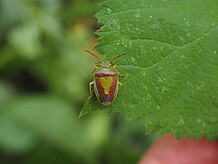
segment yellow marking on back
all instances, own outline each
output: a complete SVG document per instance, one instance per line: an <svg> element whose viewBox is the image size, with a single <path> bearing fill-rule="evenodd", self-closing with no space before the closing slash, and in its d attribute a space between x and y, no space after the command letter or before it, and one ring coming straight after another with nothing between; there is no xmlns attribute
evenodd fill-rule
<svg viewBox="0 0 218 164"><path fill-rule="evenodd" d="M113 81L113 77L100 77L99 79L101 84L104 89L105 94L109 94L109 91Z"/></svg>

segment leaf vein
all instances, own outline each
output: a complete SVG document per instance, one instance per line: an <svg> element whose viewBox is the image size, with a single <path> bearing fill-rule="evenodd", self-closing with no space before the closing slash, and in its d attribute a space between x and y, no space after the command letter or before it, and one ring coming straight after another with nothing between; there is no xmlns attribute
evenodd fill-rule
<svg viewBox="0 0 218 164"><path fill-rule="evenodd" d="M218 16L213 14L209 13L194 9L190 8L181 7L173 6L174 7L166 6L161 6L159 7L143 7L133 8L131 9L118 11L110 13L110 15L114 15L122 13L127 12L133 11L141 9L142 10L162 9L176 9L183 10L187 10L191 12L192 12L206 16L216 18L217 20ZM105 16L109 14L100 14L102 15L97 15L97 17L100 16Z"/></svg>
<svg viewBox="0 0 218 164"><path fill-rule="evenodd" d="M218 26L214 26L216 27L211 28L206 32L204 33L199 37L189 42L182 46L177 48L167 55L157 62L149 66L145 67L140 67L143 68L137 75L136 73L136 76L143 72L145 70L150 69L157 65L163 61L167 58L172 55L177 51L182 48L183 48L188 45L193 44L195 42L200 40L214 29ZM128 80L126 83L134 79L135 77L135 76L131 78L133 79Z"/></svg>

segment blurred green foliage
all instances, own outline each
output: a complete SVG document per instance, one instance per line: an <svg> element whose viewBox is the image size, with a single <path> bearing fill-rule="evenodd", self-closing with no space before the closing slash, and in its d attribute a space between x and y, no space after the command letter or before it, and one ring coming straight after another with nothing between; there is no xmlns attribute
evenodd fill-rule
<svg viewBox="0 0 218 164"><path fill-rule="evenodd" d="M94 58L82 52L85 49L89 49L93 48L95 41L94 31L100 27L92 17L98 10L98 5L99 1L81 0L0 0L0 163L48 164L63 163L85 163L89 164L96 163L136 163L140 158L148 146L155 140L156 136L145 136L144 132L144 128L140 122L126 122L122 116L109 115L102 112L98 113L94 113L81 119L78 118L79 112L88 95L88 83L91 79L91 74L94 64Z"/></svg>

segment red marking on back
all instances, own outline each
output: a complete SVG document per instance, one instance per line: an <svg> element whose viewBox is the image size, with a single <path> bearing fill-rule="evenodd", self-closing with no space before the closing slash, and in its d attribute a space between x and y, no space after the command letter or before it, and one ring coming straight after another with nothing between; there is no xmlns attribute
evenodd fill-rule
<svg viewBox="0 0 218 164"><path fill-rule="evenodd" d="M117 92L117 88L115 87L117 87L117 83L118 83L117 77L114 77L114 79L110 88L109 92L110 96L114 98L116 95L115 93Z"/></svg>
<svg viewBox="0 0 218 164"><path fill-rule="evenodd" d="M118 74L115 72L108 72L106 73L96 73L97 76L102 76L100 77L109 76L114 76Z"/></svg>
<svg viewBox="0 0 218 164"><path fill-rule="evenodd" d="M104 94L104 89L101 84L98 78L99 77L95 77L95 81L97 89L99 96L100 97L102 97Z"/></svg>

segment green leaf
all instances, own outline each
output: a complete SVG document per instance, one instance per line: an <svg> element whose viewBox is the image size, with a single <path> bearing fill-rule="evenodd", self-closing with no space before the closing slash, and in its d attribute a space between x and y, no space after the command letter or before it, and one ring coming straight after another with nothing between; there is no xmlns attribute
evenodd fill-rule
<svg viewBox="0 0 218 164"><path fill-rule="evenodd" d="M129 119L143 119L148 133L158 131L162 134L170 132L180 138L184 136L188 138L193 136L197 139L205 135L210 140L214 140L218 138L218 41L218 6L216 1L190 0L181 1L179 0L109 0L102 4L102 10L97 14L97 18L103 27L97 32L100 36L96 50L105 56L105 58L110 59L122 53L129 53L124 57L120 57L117 69L126 76L120 79L124 86L119 90L119 94L113 104L107 107L101 105L94 97L86 103L80 115L86 114L91 111L106 109L111 112L124 112Z"/></svg>

